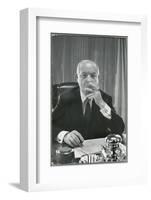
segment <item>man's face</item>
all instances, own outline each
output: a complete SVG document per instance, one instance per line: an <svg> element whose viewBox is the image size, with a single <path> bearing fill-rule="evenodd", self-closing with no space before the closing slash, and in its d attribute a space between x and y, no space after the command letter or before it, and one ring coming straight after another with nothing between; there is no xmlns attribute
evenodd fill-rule
<svg viewBox="0 0 151 200"><path fill-rule="evenodd" d="M98 74L98 69L94 64L90 63L84 63L84 64L80 66L77 76L78 76L77 81L79 85L81 91L86 95L88 95L88 94L93 92L94 90L99 88L99 82L98 78L99 72Z"/></svg>

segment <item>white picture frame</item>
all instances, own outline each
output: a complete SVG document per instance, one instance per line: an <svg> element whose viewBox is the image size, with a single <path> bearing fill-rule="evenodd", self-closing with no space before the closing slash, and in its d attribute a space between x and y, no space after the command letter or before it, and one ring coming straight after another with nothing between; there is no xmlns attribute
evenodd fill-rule
<svg viewBox="0 0 151 200"><path fill-rule="evenodd" d="M39 106L39 98L38 87L44 87L44 85L39 82L37 69L37 64L39 60L37 52L37 47L38 43L37 38L37 20L40 18L49 20L53 19L62 20L60 21L68 20L72 23L77 21L81 23L90 22L91 26L97 23L97 26L101 26L101 22L110 26L110 32L114 35L114 28L112 25L116 26L126 24L127 28L123 32L129 29L131 34L133 27L137 26L136 31L136 36L138 31L139 38L134 43L138 43L139 47L139 51L134 47L136 51L136 57L140 56L137 61L141 62L135 64L136 60L129 56L129 59L133 61L128 65L129 79L130 83L135 82L134 86L137 85L136 92L145 91L145 80L147 68L147 35L147 24L145 16L130 16L94 13L81 12L77 13L69 11L57 11L46 9L31 9L25 9L20 11L20 91L20 180L21 188L27 191L32 191L75 188L108 186L113 185L124 185L142 183L146 182L147 177L146 168L147 164L146 159L146 151L145 140L147 131L145 126L145 122L142 116L145 112L139 104L140 108L138 112L134 107L134 112L132 112L133 108L132 106L134 94L128 90L128 101L129 109L128 113L130 114L128 123L130 127L128 140L130 147L128 154L136 157L134 162L129 161L127 164L113 165L106 165L80 166L81 175L79 178L79 183L74 174L72 177L73 172L79 173L79 166L65 167L60 167L52 171L52 168L47 169L39 163L38 156L46 152L46 153L44 162L49 160L49 148L43 149L44 143L39 143L38 137L41 137L41 141L47 141L45 137L37 134L39 131ZM136 133L132 134L136 127L137 122L132 120L135 114L137 115L139 123L141 123L141 127L137 128L138 138L136 140ZM50 72L49 65L47 62L46 67L39 69L44 72L44 76ZM49 128L46 128L46 132L50 131L50 114L48 113L48 119L45 115ZM49 105L50 94L48 94L49 88L45 88L45 94L47 98L47 102ZM90 174L95 171L95 174L86 179L86 175L82 175L83 170ZM143 98L139 97L142 106L145 101L145 97ZM136 154L138 147L142 147L141 153ZM65 174L60 178L65 181L59 181L59 176L60 174ZM45 84L46 85L50 81L49 76L44 84ZM142 74L141 85L139 79ZM133 63L135 68L130 67ZM53 172L49 175L48 170ZM102 175L100 171L105 171ZM133 46L130 42L130 48ZM42 150L38 149L40 145ZM137 170L133 171L136 167L137 166ZM136 64L138 64L138 72L137 68ZM137 101L135 105L139 105ZM142 160L138 160L140 156ZM119 171L119 175L115 174ZM123 173L123 177L121 177L122 171ZM140 133L143 129L143 134ZM104 173L106 176L102 177ZM134 34L132 38L134 40ZM44 160L40 160L41 163Z"/></svg>

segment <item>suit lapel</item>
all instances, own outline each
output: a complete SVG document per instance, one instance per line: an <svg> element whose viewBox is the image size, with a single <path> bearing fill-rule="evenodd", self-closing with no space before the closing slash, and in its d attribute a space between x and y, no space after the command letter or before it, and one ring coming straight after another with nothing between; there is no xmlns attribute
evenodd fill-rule
<svg viewBox="0 0 151 200"><path fill-rule="evenodd" d="M83 117L83 111L81 98L80 93L80 91L78 87L74 94L75 95L74 100L75 98L75 103L73 103L74 108L72 109L75 111L75 115L77 115L77 117L80 116L80 118Z"/></svg>

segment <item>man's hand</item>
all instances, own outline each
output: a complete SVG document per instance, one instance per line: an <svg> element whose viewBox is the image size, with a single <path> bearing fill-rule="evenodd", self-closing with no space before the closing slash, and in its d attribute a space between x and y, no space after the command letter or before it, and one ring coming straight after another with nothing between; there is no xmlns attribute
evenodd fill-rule
<svg viewBox="0 0 151 200"><path fill-rule="evenodd" d="M100 92L97 85L95 85L91 83L87 89L86 87L86 90L88 94L86 97L87 98L91 100L92 99L93 101L93 98L95 102L99 107L100 109L105 106L105 104L104 100L103 100Z"/></svg>
<svg viewBox="0 0 151 200"><path fill-rule="evenodd" d="M103 101L102 96L100 92L100 90L99 92L98 90L94 92L93 98L95 102L99 107L100 109L103 108L104 108L105 104L104 99Z"/></svg>
<svg viewBox="0 0 151 200"><path fill-rule="evenodd" d="M74 130L68 133L64 136L64 142L70 146L73 147L77 147L81 146L84 141L84 139L80 133L78 131Z"/></svg>

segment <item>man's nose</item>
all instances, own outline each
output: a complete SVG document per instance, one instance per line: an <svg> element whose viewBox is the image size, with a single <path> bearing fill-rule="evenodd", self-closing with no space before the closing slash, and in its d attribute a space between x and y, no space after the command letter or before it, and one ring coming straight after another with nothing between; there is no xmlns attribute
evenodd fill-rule
<svg viewBox="0 0 151 200"><path fill-rule="evenodd" d="M87 81L91 81L92 79L91 75L87 75Z"/></svg>

